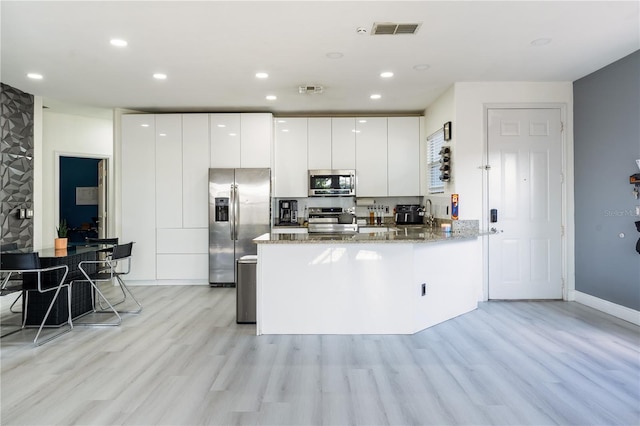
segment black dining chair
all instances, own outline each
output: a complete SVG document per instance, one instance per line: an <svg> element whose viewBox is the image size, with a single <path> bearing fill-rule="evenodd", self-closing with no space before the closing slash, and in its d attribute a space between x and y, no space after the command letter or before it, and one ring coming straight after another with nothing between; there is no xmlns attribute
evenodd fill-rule
<svg viewBox="0 0 640 426"><path fill-rule="evenodd" d="M80 262L78 266L85 278L82 280L74 280L74 282L84 281L89 282L93 288L98 300L97 301L101 309L97 309L95 297L94 298L94 313L113 313L118 319L117 323L77 323L77 325L119 325L121 321L120 313L140 313L142 309L141 303L137 300L121 277L129 273L131 268L131 257L133 242L125 244L119 244L114 246L110 256L105 259ZM98 285L101 282L108 282L113 283L115 278L123 295L123 299L116 302L111 302L100 289ZM116 310L115 306L124 302L128 296L135 302L138 307L136 310ZM107 305L105 309L103 302ZM91 272L94 268L96 272Z"/></svg>
<svg viewBox="0 0 640 426"><path fill-rule="evenodd" d="M27 321L30 292L47 293L55 291L51 301L39 327L33 342L38 345L43 344L70 331L73 327L71 307L71 289L69 283L65 282L69 269L67 265L60 265L41 268L40 259L38 253L3 253L0 257L0 273L6 274L0 286L3 290L11 281L11 277L15 274L22 274L22 285L20 289L24 295L24 305L23 319L20 328L0 336L0 338L24 329ZM61 292L65 286L67 290L67 324L70 326L38 343L38 339Z"/></svg>
<svg viewBox="0 0 640 426"><path fill-rule="evenodd" d="M22 295L22 279L21 275L16 273L12 275L12 279L7 281L6 285L0 291L0 296L3 296L18 292L18 296L9 307L10 312L15 313L19 313L22 311L14 311L14 307L19 300L21 299ZM0 245L0 257L3 252L7 252L18 249L18 244L14 242L15 243L6 243ZM5 276L0 274L0 283L4 280Z"/></svg>

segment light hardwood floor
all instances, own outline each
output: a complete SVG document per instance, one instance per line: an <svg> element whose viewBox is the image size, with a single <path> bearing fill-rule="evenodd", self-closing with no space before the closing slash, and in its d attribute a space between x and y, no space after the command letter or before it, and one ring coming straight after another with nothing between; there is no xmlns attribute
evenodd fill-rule
<svg viewBox="0 0 640 426"><path fill-rule="evenodd" d="M36 331L32 329L1 339L0 418L1 425L116 425L198 425L202 424L279 425L548 425L557 424L640 425L640 328L576 303L556 302L483 302L477 310L411 336L395 335L309 335L255 336L255 326L235 324L235 289L224 288L159 286L132 288L144 305L142 314L125 316L121 327L77 327L71 332L38 348L30 343ZM2 297L2 324L8 322L7 308L13 297Z"/></svg>

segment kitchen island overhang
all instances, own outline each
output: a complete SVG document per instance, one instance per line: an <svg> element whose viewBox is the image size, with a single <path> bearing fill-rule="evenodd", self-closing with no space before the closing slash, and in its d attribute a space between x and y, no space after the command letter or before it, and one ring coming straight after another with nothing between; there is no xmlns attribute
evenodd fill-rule
<svg viewBox="0 0 640 426"><path fill-rule="evenodd" d="M385 233L323 236L304 234L265 234L253 240L258 244L257 285L257 334L411 334L475 309L481 296L482 282L481 247L477 231L450 233L436 232L422 229L398 230Z"/></svg>

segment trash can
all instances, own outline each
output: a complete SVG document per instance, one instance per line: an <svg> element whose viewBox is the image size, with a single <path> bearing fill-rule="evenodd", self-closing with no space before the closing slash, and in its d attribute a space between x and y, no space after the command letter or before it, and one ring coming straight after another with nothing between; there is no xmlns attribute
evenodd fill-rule
<svg viewBox="0 0 640 426"><path fill-rule="evenodd" d="M236 322L239 324L245 324L256 323L256 275L257 255L246 255L237 260L236 265L236 273L237 279L236 290L237 294L236 303Z"/></svg>

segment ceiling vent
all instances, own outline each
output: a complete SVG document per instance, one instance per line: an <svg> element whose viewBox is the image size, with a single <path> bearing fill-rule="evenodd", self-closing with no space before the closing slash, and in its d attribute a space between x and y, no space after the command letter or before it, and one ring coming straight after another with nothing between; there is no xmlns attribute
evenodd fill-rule
<svg viewBox="0 0 640 426"><path fill-rule="evenodd" d="M300 94L318 94L323 92L323 86L308 84L310 85L305 85L299 86L299 90L298 88Z"/></svg>
<svg viewBox="0 0 640 426"><path fill-rule="evenodd" d="M420 23L407 23L403 24L393 23L374 23L372 28L371 35L390 35L411 34L415 34L421 25Z"/></svg>

